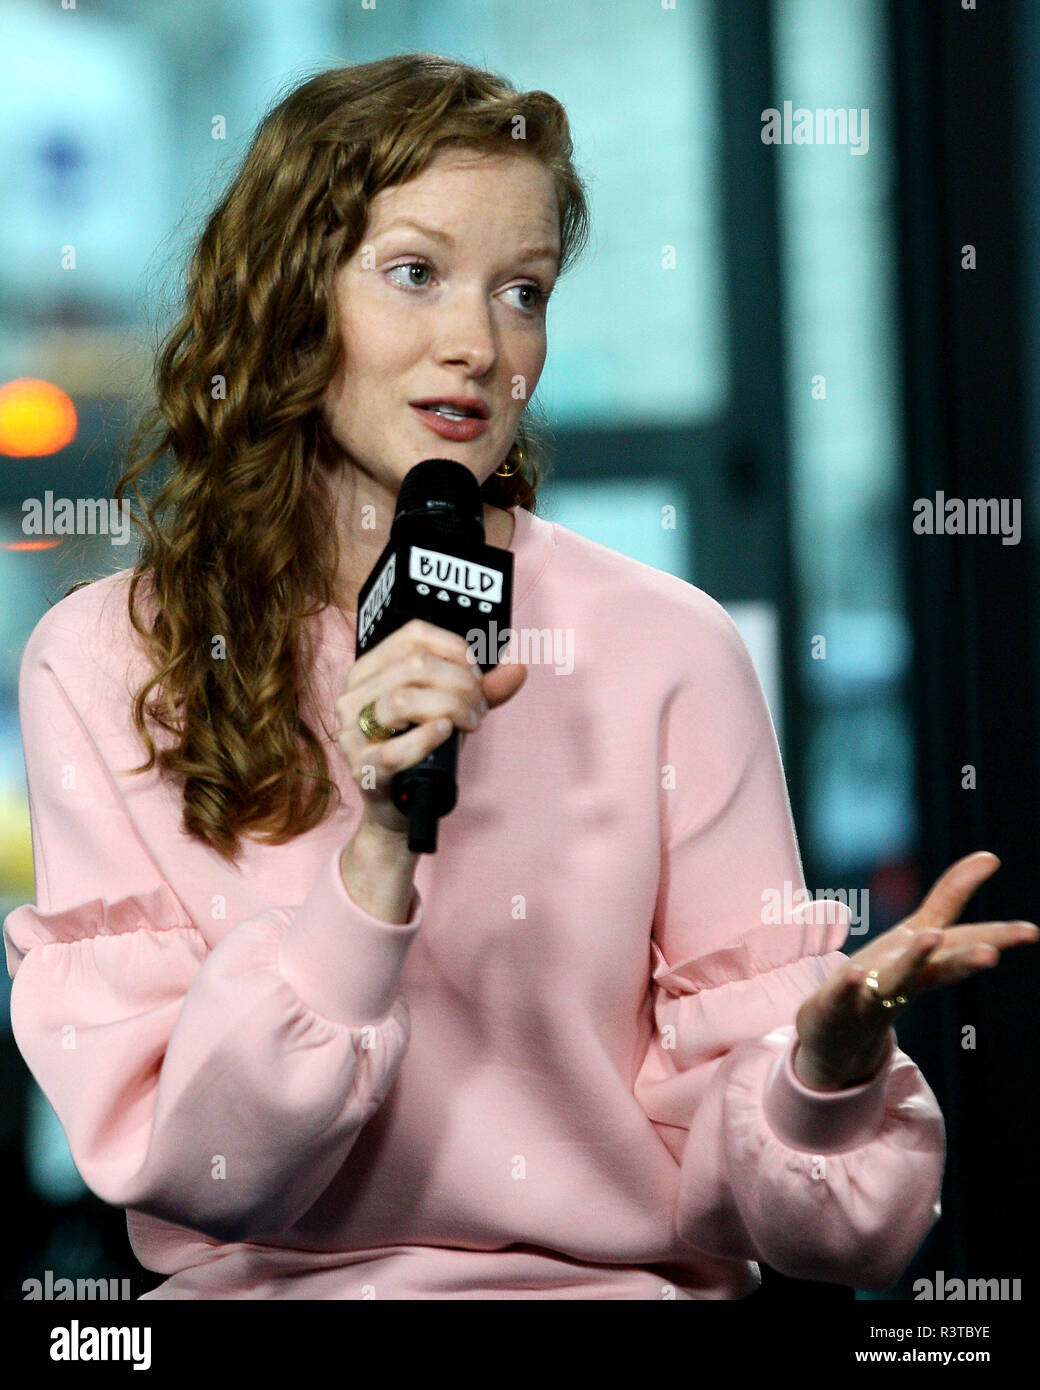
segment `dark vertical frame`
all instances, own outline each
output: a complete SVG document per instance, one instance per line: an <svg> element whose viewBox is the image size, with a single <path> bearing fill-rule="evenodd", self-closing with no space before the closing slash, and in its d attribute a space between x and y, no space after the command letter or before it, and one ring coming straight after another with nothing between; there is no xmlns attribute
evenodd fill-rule
<svg viewBox="0 0 1040 1390"><path fill-rule="evenodd" d="M783 712L784 763L796 826L805 825L804 768L805 741L798 655L801 631L798 591L790 544L789 437L787 416L776 149L761 142L762 111L774 104L774 62L769 0L749 5L715 4L715 44L719 66L727 288L731 320L732 393L723 464L703 493L719 553L716 562L724 599L766 598L776 606L779 620L779 663ZM726 523L714 529L716 516Z"/></svg>
<svg viewBox="0 0 1040 1390"><path fill-rule="evenodd" d="M1038 813L1035 537L1030 534L1023 397L1021 252L1018 198L1020 114L1014 104L1018 6L890 0L898 122L907 456L904 496L907 559L915 646L914 687L923 878L928 885L955 858L979 848L997 852L1004 866L964 909L964 921L1038 917L1036 878ZM1009 955L997 969L917 1002L900 1027L900 1040L926 1072L946 1116L949 1147L941 1221L915 1264L923 1277L940 1268L961 1278L1022 1277L1035 1219L1022 1155L1035 1155L1038 1135L1033 1061L1039 1054L1038 952L1026 947ZM913 536L910 529L912 501L940 491L953 498L1022 498L1023 539L1005 548L998 537ZM967 763L977 767L977 790L961 790L960 768ZM961 269L961 246L977 247L978 269ZM961 1047L961 1028L977 1028L976 1050Z"/></svg>

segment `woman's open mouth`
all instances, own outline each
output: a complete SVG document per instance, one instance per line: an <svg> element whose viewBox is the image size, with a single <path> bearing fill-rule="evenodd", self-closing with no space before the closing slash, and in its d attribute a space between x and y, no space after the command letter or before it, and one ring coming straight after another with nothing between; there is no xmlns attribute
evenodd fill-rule
<svg viewBox="0 0 1040 1390"><path fill-rule="evenodd" d="M455 407L444 405L434 406L411 406L431 430L441 436L459 442L465 442L476 438L485 432L488 422L484 419L463 412Z"/></svg>

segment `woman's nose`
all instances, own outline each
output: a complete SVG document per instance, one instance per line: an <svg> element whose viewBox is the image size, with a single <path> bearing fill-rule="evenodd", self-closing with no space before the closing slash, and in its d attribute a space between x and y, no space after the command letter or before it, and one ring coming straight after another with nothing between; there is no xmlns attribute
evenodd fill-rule
<svg viewBox="0 0 1040 1390"><path fill-rule="evenodd" d="M476 375L488 371L494 364L497 354L496 332L490 307L482 296L459 294L444 302L439 309L435 331L437 356L445 362L463 362Z"/></svg>

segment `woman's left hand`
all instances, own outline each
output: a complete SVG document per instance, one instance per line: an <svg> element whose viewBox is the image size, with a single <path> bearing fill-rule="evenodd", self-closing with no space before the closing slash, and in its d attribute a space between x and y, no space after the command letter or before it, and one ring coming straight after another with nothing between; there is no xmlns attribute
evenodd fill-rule
<svg viewBox="0 0 1040 1390"><path fill-rule="evenodd" d="M914 996L927 990L955 983L974 973L997 964L1002 950L1038 940L1040 929L1029 921L989 922L952 925L974 891L1001 866L998 857L982 850L956 861L940 876L915 913L862 948L800 1007L795 1020L799 1041L794 1058L794 1072L811 1089L836 1090L871 1079L888 1054L890 1021ZM899 996L905 1001L886 1008L882 1000L896 1000Z"/></svg>

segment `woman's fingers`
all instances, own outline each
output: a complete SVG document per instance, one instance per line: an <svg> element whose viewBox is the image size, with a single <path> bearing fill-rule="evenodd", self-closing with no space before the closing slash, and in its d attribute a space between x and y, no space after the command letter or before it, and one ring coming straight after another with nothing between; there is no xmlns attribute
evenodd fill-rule
<svg viewBox="0 0 1040 1390"><path fill-rule="evenodd" d="M1040 937L1040 930L1034 923L1023 920L1009 921L992 921L960 924L943 929L942 943L944 948L957 949L983 944L993 945L999 950L1035 941Z"/></svg>
<svg viewBox="0 0 1040 1390"><path fill-rule="evenodd" d="M417 644L432 654L457 663L467 661L468 645L464 638L455 633L420 619L412 619L355 660L351 669L351 676L355 683L369 678L369 676L400 656L414 654Z"/></svg>
<svg viewBox="0 0 1040 1390"><path fill-rule="evenodd" d="M367 763L379 780L379 785L385 784L394 774L422 760L449 737L452 730L451 723L444 729L437 720L420 724L389 740L379 743L369 743L365 756Z"/></svg>
<svg viewBox="0 0 1040 1390"><path fill-rule="evenodd" d="M449 717L460 730L472 730L480 728L484 715L480 690L460 689L457 684L439 686L397 685L369 697L373 701L376 715L385 725L400 729L439 717Z"/></svg>
<svg viewBox="0 0 1040 1390"><path fill-rule="evenodd" d="M904 922L858 952L849 960L865 985L860 997L866 997L867 989L883 998L919 993L957 981L978 970L990 968L999 962L1001 951L1040 940L1040 931L1035 924L1025 921L1002 922L992 921L944 927L914 927ZM870 971L876 972L877 989L864 983Z"/></svg>
<svg viewBox="0 0 1040 1390"><path fill-rule="evenodd" d="M991 968L999 962L1002 950L1036 942L1040 937L1040 929L1028 922L985 922L941 929L924 929L915 933L909 945L903 952L873 963L877 972L878 994L884 997L921 992L960 981L976 971ZM856 962L866 975L871 963Z"/></svg>
<svg viewBox="0 0 1040 1390"><path fill-rule="evenodd" d="M942 945L926 958L919 973L918 988L924 990L955 982L978 970L991 968L999 962L1002 951L1022 945L1035 943L1040 937L1040 929L1030 922L987 922L948 928L944 931Z"/></svg>
<svg viewBox="0 0 1040 1390"><path fill-rule="evenodd" d="M479 670L422 649L418 649L383 668L367 682L369 698L374 698L372 691L382 693L400 687L404 689L425 688L452 692L474 704L482 697Z"/></svg>
<svg viewBox="0 0 1040 1390"><path fill-rule="evenodd" d="M796 1021L800 1044L814 1073L833 1085L842 1085L872 1073L881 1056L888 1026L902 1006L924 991L952 984L999 963L1002 950L1040 941L1040 928L1028 921L952 924L974 890L1000 866L997 857L981 851L955 863L939 878L914 915L860 949L799 1008Z"/></svg>
<svg viewBox="0 0 1040 1390"><path fill-rule="evenodd" d="M903 949L864 959L856 959L853 963L857 980L862 987L858 992L862 1001L877 1003L872 994L882 998L894 998L898 995L908 996L913 991L919 989L929 962L944 939L943 928L920 928L909 939ZM871 975L876 981L876 987L866 982Z"/></svg>
<svg viewBox="0 0 1040 1390"><path fill-rule="evenodd" d="M494 708L511 698L525 682L527 675L527 666L520 663L506 663L494 667L484 675L482 681L484 694L490 708ZM477 673L480 678L481 673L478 668Z"/></svg>
<svg viewBox="0 0 1040 1390"><path fill-rule="evenodd" d="M352 736L356 715L352 710L364 708L371 701L377 719L386 726L400 729L442 715L450 718L461 728L477 729L483 714L480 703L483 697L479 678L468 668L421 648L375 671L363 682L353 682L349 691L336 702L344 728Z"/></svg>
<svg viewBox="0 0 1040 1390"><path fill-rule="evenodd" d="M1000 860L989 851L977 851L958 860L943 872L908 921L915 926L946 926L956 921L965 905L980 885L1000 867Z"/></svg>
<svg viewBox="0 0 1040 1390"><path fill-rule="evenodd" d="M956 983L981 970L991 968L999 962L999 952L991 947L974 947L969 949L944 953L941 958L929 961L918 982L918 991L922 992Z"/></svg>

